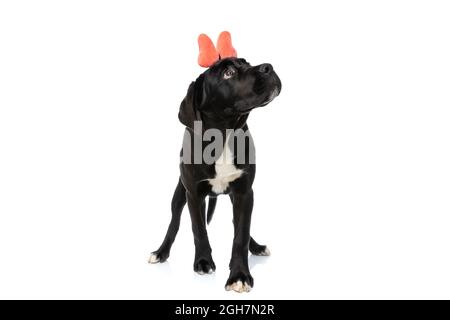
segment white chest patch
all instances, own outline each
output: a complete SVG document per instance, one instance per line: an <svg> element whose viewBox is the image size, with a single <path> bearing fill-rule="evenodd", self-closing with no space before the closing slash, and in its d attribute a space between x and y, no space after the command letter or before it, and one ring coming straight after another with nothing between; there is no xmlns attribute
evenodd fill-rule
<svg viewBox="0 0 450 320"><path fill-rule="evenodd" d="M229 187L229 183L239 178L243 174L243 170L236 168L233 162L234 156L232 151L228 145L228 137L223 151L223 152L220 156L215 163L215 167L216 175L214 179L207 179L212 187L212 191L218 194L222 193Z"/></svg>

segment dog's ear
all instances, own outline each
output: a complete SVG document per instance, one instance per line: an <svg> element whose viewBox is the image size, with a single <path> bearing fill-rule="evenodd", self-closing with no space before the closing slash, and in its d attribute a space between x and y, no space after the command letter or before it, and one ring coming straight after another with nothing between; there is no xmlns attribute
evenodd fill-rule
<svg viewBox="0 0 450 320"><path fill-rule="evenodd" d="M204 89L203 82L204 76L202 73L196 81L191 83L188 89L186 96L181 103L179 111L178 117L181 123L190 128L194 130L194 121L201 121L200 109L204 101Z"/></svg>

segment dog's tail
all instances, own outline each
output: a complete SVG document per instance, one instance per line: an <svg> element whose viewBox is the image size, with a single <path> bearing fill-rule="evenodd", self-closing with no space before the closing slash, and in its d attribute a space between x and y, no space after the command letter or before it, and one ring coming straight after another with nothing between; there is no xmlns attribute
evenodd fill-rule
<svg viewBox="0 0 450 320"><path fill-rule="evenodd" d="M209 224L211 222L215 209L217 201L217 197L211 197L210 195L209 200L207 212L207 223Z"/></svg>

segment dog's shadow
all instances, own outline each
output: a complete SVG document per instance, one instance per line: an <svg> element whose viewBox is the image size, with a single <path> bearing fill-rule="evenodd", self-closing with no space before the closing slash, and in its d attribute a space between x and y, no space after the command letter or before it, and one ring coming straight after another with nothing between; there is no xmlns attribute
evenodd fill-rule
<svg viewBox="0 0 450 320"><path fill-rule="evenodd" d="M250 270L251 270L258 265L265 265L269 261L270 257L266 256L258 256L251 254L250 254L248 259L249 265ZM160 274L167 276L172 276L173 274L171 266L169 261L165 261L167 262L155 264L151 265L156 269L159 270Z"/></svg>
<svg viewBox="0 0 450 320"><path fill-rule="evenodd" d="M251 254L248 259L249 265L250 270L257 266L258 265L262 265L267 264L270 258L269 256L258 256Z"/></svg>
<svg viewBox="0 0 450 320"><path fill-rule="evenodd" d="M153 268L157 269L161 275L170 276L174 275L169 261L166 261L163 263L152 264Z"/></svg>

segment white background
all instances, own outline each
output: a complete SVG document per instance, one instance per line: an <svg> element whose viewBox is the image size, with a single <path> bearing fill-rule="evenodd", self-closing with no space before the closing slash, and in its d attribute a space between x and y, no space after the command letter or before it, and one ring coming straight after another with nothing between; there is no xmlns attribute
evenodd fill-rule
<svg viewBox="0 0 450 320"><path fill-rule="evenodd" d="M450 298L450 125L450 5L445 1L105 1L1 1L0 6L0 298L200 298L300 299L331 298ZM194 249L188 212L183 213L182 224L168 264L147 265L149 254L161 244L170 216L170 202L178 175L178 156L184 127L177 120L178 108L190 82L203 70L196 64L198 33L207 32L214 40L221 30L231 30L238 54L254 64L272 62L283 83L282 93L270 106L252 113L249 122L258 149L253 234L256 240L270 246L272 258L250 258L255 284L254 291L245 295L224 292L232 241L231 207L227 197L220 198L216 214L209 231L217 273L203 278L192 271Z"/></svg>

